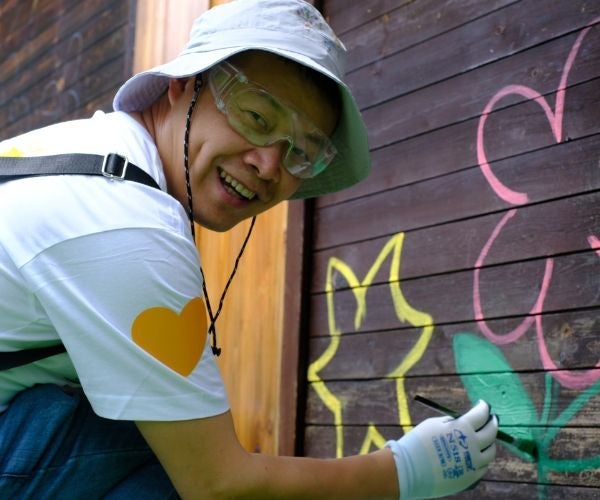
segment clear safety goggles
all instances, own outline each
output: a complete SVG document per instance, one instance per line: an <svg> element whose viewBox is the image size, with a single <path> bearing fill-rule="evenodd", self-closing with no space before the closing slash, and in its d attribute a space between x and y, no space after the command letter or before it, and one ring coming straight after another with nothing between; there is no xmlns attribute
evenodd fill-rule
<svg viewBox="0 0 600 500"><path fill-rule="evenodd" d="M294 176L302 179L314 177L323 171L332 160L337 152L328 136L314 125L312 121L258 85L250 82L244 74L225 60L210 70L208 80L217 108L226 115L230 126L253 145L260 146L268 146L284 140L290 144L283 157L283 163L288 172Z"/></svg>

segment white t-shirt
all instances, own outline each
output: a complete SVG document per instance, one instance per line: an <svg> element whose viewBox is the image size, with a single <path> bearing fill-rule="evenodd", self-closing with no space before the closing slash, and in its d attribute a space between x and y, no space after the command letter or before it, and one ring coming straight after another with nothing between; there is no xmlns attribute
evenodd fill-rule
<svg viewBox="0 0 600 500"><path fill-rule="evenodd" d="M191 237L187 215L180 203L165 192L166 186L159 154L149 133L127 113L97 113L90 119L67 122L40 129L0 143L0 156L39 156L73 152L104 154L115 151L146 171L162 186L160 190L130 181L111 180L102 177L73 175L32 177L0 184L0 352L56 344L58 339L68 348L66 353L0 373L0 412L19 391L40 383L81 384L96 413L106 418L129 420L184 420L221 414L229 408L224 387L210 348L198 253Z"/></svg>

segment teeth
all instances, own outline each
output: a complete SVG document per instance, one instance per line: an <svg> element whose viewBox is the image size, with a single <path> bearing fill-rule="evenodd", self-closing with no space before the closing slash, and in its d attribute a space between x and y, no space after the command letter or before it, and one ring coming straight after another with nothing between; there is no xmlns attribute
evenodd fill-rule
<svg viewBox="0 0 600 500"><path fill-rule="evenodd" d="M224 180L226 184L232 188L239 194L246 199L251 200L257 195L248 189L242 184L228 174L222 170L220 170L220 177Z"/></svg>

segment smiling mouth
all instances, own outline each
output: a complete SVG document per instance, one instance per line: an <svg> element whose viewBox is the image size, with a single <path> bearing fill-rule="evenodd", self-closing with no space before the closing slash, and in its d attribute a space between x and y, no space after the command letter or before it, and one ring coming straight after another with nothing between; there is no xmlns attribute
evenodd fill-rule
<svg viewBox="0 0 600 500"><path fill-rule="evenodd" d="M245 186L225 172L224 170L219 168L219 174L223 184L228 190L230 192L245 200L250 201L256 197L256 193L250 190Z"/></svg>

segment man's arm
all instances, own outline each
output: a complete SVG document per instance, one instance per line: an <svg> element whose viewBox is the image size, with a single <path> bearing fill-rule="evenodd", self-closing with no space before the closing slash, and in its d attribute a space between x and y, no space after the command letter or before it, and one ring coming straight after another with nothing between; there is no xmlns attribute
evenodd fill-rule
<svg viewBox="0 0 600 500"><path fill-rule="evenodd" d="M202 419L172 422L137 422L139 429L161 462L179 494L184 500L197 498L208 499L230 498L291 499L367 499L399 499L398 483L392 454L388 448L366 455L335 459L319 459L292 457L278 457L247 453L240 444L235 433L230 412L218 416Z"/></svg>
<svg viewBox="0 0 600 500"><path fill-rule="evenodd" d="M425 420L397 441L389 441L384 449L367 455L333 459L320 459L267 456L247 453L237 441L230 413L204 419L173 422L137 422L139 428L165 468L175 487L184 499L202 498L217 499L224 498L295 499L388 499L437 498L462 491L482 478L496 453L495 441L499 422L485 401L480 400L470 411L456 418L446 416Z"/></svg>

